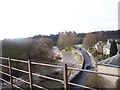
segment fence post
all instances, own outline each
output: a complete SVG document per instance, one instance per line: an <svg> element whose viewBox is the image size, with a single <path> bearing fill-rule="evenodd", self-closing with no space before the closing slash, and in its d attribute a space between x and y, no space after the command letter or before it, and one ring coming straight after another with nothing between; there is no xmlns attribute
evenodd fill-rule
<svg viewBox="0 0 120 90"><path fill-rule="evenodd" d="M8 58L9 65L9 69L10 79L11 86L11 90L13 90L13 86L12 73L11 64L11 60L12 59Z"/></svg>
<svg viewBox="0 0 120 90"><path fill-rule="evenodd" d="M32 61L28 60L28 64L29 74L29 78L30 86L30 90L33 90L33 86L32 83L33 85L32 80L32 73L31 66L31 62Z"/></svg>
<svg viewBox="0 0 120 90"><path fill-rule="evenodd" d="M69 86L68 88L68 81L67 68L67 64L64 64L63 71L64 84L64 90L68 90Z"/></svg>

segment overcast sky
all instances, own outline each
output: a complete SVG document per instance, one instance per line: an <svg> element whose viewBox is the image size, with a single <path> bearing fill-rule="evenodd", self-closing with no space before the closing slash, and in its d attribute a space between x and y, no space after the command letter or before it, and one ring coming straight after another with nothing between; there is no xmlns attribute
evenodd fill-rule
<svg viewBox="0 0 120 90"><path fill-rule="evenodd" d="M42 34L42 35L57 34L58 32L67 31L75 31L78 33L89 32L93 31L108 30L117 30L118 28L118 3L120 0L0 0L0 39L9 38L16 38L27 37Z"/></svg>

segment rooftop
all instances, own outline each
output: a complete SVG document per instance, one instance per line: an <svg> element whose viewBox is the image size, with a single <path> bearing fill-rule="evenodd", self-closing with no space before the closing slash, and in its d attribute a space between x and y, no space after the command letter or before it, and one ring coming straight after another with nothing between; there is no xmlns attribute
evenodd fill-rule
<svg viewBox="0 0 120 90"><path fill-rule="evenodd" d="M114 56L106 59L97 63L99 65L104 65L116 67L120 67L120 54L118 54Z"/></svg>

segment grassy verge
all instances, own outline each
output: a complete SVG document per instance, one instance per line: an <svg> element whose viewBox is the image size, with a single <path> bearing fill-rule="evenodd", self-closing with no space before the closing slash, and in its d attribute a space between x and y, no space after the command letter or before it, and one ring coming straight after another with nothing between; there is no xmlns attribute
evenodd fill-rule
<svg viewBox="0 0 120 90"><path fill-rule="evenodd" d="M72 51L74 54L76 58L79 62L81 64L83 64L83 58L81 53L76 50Z"/></svg>
<svg viewBox="0 0 120 90"><path fill-rule="evenodd" d="M83 45L81 44L76 44L76 46L83 47Z"/></svg>

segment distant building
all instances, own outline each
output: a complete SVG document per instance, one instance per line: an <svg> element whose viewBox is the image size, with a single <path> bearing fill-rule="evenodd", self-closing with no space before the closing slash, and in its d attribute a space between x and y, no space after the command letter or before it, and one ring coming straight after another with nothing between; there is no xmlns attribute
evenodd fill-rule
<svg viewBox="0 0 120 90"><path fill-rule="evenodd" d="M113 39L109 39L111 40L108 40L106 45L103 46L103 54L107 55L111 54L110 53L111 42L113 41ZM115 40L115 41L117 45L117 49L119 54L120 52L120 40L118 39L119 40Z"/></svg>
<svg viewBox="0 0 120 90"><path fill-rule="evenodd" d="M101 61L97 63L98 72L107 73L111 74L120 75L120 54L118 54L105 60ZM102 88L118 88L120 85L120 77L111 76L105 75L100 74L100 75L102 79L101 78L102 82Z"/></svg>
<svg viewBox="0 0 120 90"><path fill-rule="evenodd" d="M105 44L104 42L100 41L95 45L95 48L99 53L103 53L103 48Z"/></svg>
<svg viewBox="0 0 120 90"><path fill-rule="evenodd" d="M117 45L118 53L120 53L120 39L118 40L116 40Z"/></svg>
<svg viewBox="0 0 120 90"><path fill-rule="evenodd" d="M104 45L103 50L103 54L108 55L110 54L110 49L111 45L110 40L108 40L106 45Z"/></svg>
<svg viewBox="0 0 120 90"><path fill-rule="evenodd" d="M120 44L117 44L118 52L119 54L120 52Z"/></svg>

